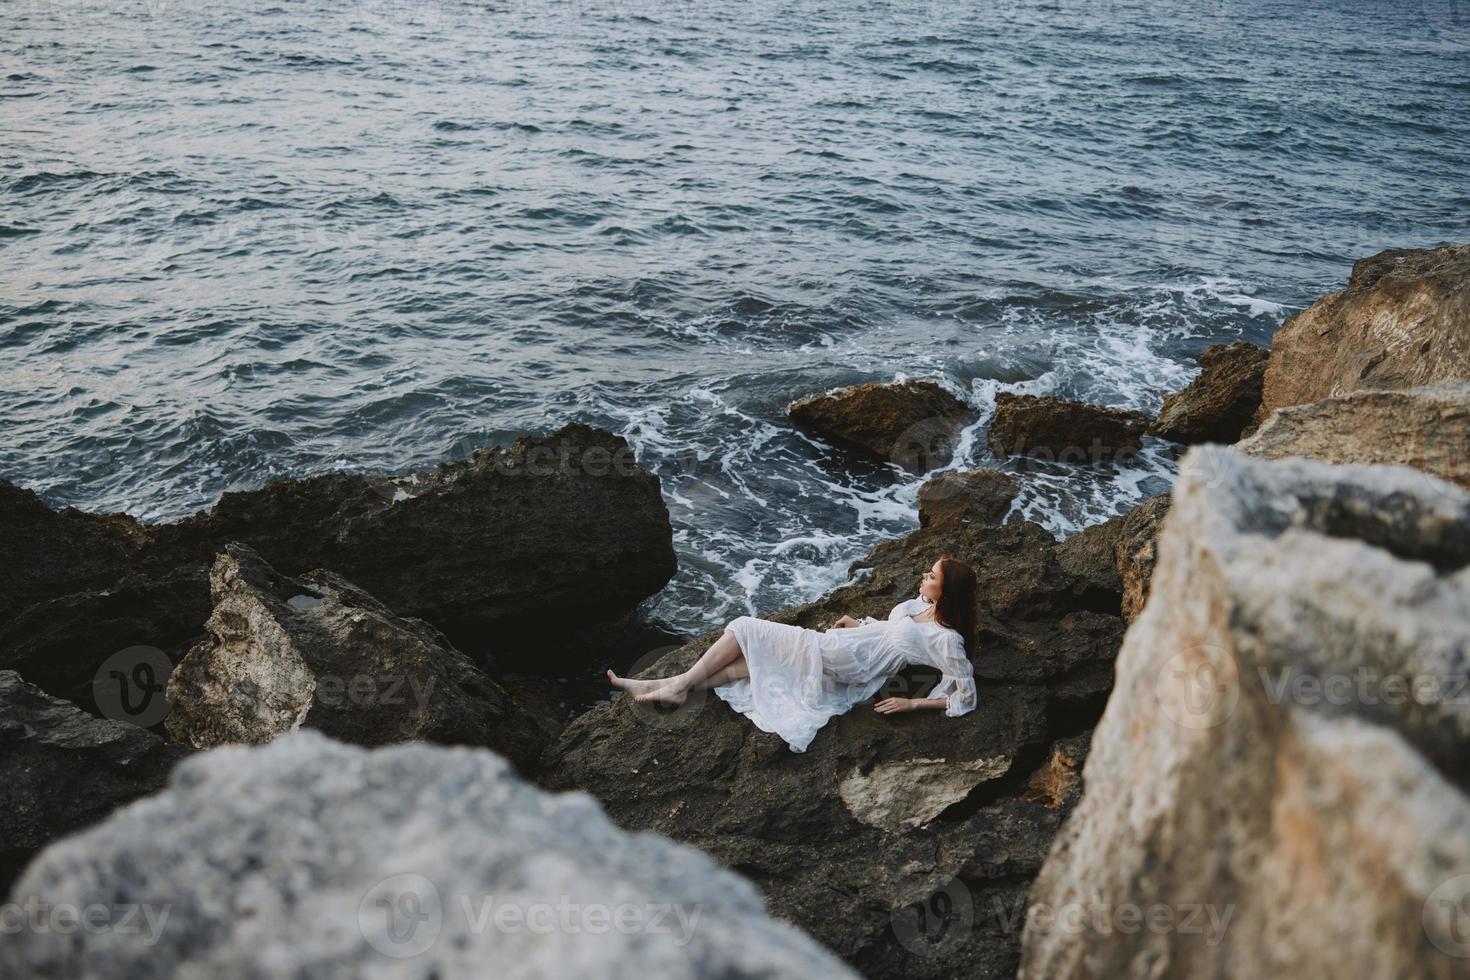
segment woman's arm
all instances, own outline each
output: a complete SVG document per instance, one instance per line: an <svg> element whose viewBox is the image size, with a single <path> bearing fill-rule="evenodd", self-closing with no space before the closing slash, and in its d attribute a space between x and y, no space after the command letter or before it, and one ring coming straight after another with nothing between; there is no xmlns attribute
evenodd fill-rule
<svg viewBox="0 0 1470 980"><path fill-rule="evenodd" d="M896 697L891 697L879 702L875 706L875 710L881 714L892 714L915 710L936 709L946 709L949 701L945 698L930 698L912 699Z"/></svg>
<svg viewBox="0 0 1470 980"><path fill-rule="evenodd" d="M968 713L976 707L977 695L972 665L966 656L963 644L956 633L944 638L942 648L937 648L934 663L942 672L940 680L929 693L928 697L919 699L891 698L879 703L876 708L880 713L888 714L921 709L943 709L948 717L957 717Z"/></svg>

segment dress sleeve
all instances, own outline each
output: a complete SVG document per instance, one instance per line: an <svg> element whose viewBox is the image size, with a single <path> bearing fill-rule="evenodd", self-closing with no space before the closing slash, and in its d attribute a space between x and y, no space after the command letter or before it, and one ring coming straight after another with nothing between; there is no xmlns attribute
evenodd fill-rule
<svg viewBox="0 0 1470 980"><path fill-rule="evenodd" d="M943 639L937 665L943 673L941 679L927 696L933 698L943 697L947 700L946 717L957 717L968 713L976 707L977 697L972 664L965 655L963 642L957 633L947 632Z"/></svg>
<svg viewBox="0 0 1470 980"><path fill-rule="evenodd" d="M891 609L888 615L888 621L894 621L900 619L905 616L917 611L915 604L921 607L925 604L922 599L912 598L900 602Z"/></svg>

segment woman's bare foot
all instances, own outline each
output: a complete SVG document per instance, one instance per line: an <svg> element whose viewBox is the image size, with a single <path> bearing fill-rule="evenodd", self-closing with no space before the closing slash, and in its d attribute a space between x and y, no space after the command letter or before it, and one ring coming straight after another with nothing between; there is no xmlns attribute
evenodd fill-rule
<svg viewBox="0 0 1470 980"><path fill-rule="evenodd" d="M686 688L679 684L673 678L653 683L657 685L644 691L634 694L634 700L640 702L648 702L665 703L673 705L682 705L687 699L688 693Z"/></svg>
<svg viewBox="0 0 1470 980"><path fill-rule="evenodd" d="M667 679L641 679L625 678L615 674L613 670L607 669L607 675L610 683L615 687L635 696L642 694L664 684Z"/></svg>

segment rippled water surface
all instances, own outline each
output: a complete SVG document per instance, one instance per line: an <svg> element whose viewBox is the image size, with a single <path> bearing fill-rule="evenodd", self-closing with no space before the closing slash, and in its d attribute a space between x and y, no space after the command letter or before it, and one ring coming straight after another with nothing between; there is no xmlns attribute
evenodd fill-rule
<svg viewBox="0 0 1470 980"><path fill-rule="evenodd" d="M1283 315L1342 283L1351 260L1384 248L1470 240L1470 10L1455 2L863 2L345 2L19 2L0 4L0 125L0 473L60 503L169 519L210 504L222 490L330 468L405 470L577 419L622 432L665 486L682 567L654 609L688 629L814 597L878 540L914 527L917 478L886 467L844 465L785 421L789 400L842 383L938 377L980 410L956 466L1006 466L984 451L984 421L997 389L1049 392L1149 410L1194 373L1193 355L1222 339L1267 341ZM1158 444L1128 469L1028 471L1019 510L1062 533L1167 487L1174 464Z"/></svg>

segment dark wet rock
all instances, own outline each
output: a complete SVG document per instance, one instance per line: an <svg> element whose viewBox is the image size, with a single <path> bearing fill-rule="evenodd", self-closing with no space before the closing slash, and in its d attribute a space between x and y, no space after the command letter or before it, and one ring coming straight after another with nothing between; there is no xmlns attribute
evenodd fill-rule
<svg viewBox="0 0 1470 980"><path fill-rule="evenodd" d="M5 561L0 563L0 624L6 623L31 604L68 594L111 587L131 569L147 537L144 528L131 518L118 514L87 514L71 508L52 510L34 493L0 479L0 541L4 541Z"/></svg>
<svg viewBox="0 0 1470 980"><path fill-rule="evenodd" d="M188 753L144 730L124 723L94 718L67 702L49 696L12 671L0 670L0 901L35 853L50 842L104 819L116 808L163 787L173 766ZM0 947L17 941L8 935ZM8 976L41 975L0 972Z"/></svg>
<svg viewBox="0 0 1470 980"><path fill-rule="evenodd" d="M1205 442L1234 443L1252 423L1261 402L1263 379L1270 351L1242 340L1226 345L1213 345L1200 356L1201 371L1187 387L1165 397L1161 410L1149 429L1150 434L1176 442L1188 444Z"/></svg>
<svg viewBox="0 0 1470 980"><path fill-rule="evenodd" d="M671 528L657 477L638 467L625 440L608 432L573 423L545 437L517 439L510 447L478 451L470 460L445 463L434 472L396 479L334 475L272 484L257 492L225 494L212 511L160 531L160 547L187 553L200 547L213 554L230 541L244 542L285 575L326 567L349 579L401 615L426 619L458 639L482 637L486 630L553 629L593 619L621 616L664 586L675 570Z"/></svg>
<svg viewBox="0 0 1470 980"><path fill-rule="evenodd" d="M1135 975L1143 963L1154 978L1190 978L1383 976L1447 980L1465 977L1470 938L1462 927L1470 891L1470 710L1461 694L1470 639L1470 494L1398 467L1331 465L1299 459L1263 462L1224 448L1216 459L1197 447L1185 457L1159 547L1152 599L1130 628L1117 662L1117 685L1092 741L1084 769L1086 792L1059 835L1031 894L1034 911L1026 920L1022 977L1049 980ZM1176 928L1119 929L1110 909L1168 909ZM1066 928L1060 910L1084 909L1083 928Z"/></svg>
<svg viewBox="0 0 1470 980"><path fill-rule="evenodd" d="M12 669L48 693L68 700L95 714L102 714L92 694L99 668L111 657L131 648L155 647L171 662L182 656L189 644L203 633L203 625L211 609L207 568L202 565L186 565L161 574L129 573L108 588L73 593L33 604L0 628L0 669Z"/></svg>
<svg viewBox="0 0 1470 980"><path fill-rule="evenodd" d="M996 395L996 408L987 433L988 446L999 457L1024 454L1070 463L1090 463L1110 459L1131 457L1141 449L1143 435L1149 424L1149 418L1141 412L1093 405L1052 396L1020 395L1002 391Z"/></svg>
<svg viewBox="0 0 1470 980"><path fill-rule="evenodd" d="M933 381L915 380L890 384L864 383L797 400L788 407L789 415L797 425L841 447L893 462L918 473L949 463L961 428L972 419L972 411L964 402Z"/></svg>
<svg viewBox="0 0 1470 980"><path fill-rule="evenodd" d="M1263 421L1280 407L1308 403L1365 389L1399 389L1470 379L1470 244L1424 250L1390 250L1355 263L1346 289L1322 298L1306 310L1286 320L1273 339L1258 418Z"/></svg>
<svg viewBox="0 0 1470 980"><path fill-rule="evenodd" d="M543 438L525 438L428 473L399 478L338 474L275 482L257 491L225 493L215 508L174 524L142 525L124 516L52 511L29 492L0 483L0 532L11 545L0 581L0 663L38 672L51 692L71 698L111 651L135 641L166 648L201 633L208 608L200 584L215 556L230 542L245 543L286 576L325 567L345 577L399 614L428 619L474 656L506 664L519 660L560 672L568 659L620 649L619 643L647 637L636 607L665 584L676 569L671 527L656 477L638 467L625 440L604 431L573 423ZM103 616L110 625L54 626L48 621L69 611Z"/></svg>
<svg viewBox="0 0 1470 980"><path fill-rule="evenodd" d="M979 708L957 719L926 711L884 718L867 703L829 721L804 753L791 753L779 736L760 731L707 691L669 715L621 696L575 719L547 757L543 780L549 787L586 789L626 828L653 830L699 846L761 886L772 912L804 928L869 977L1012 976L1027 885L1076 793L1062 771L1082 748L1108 694L1122 621L1079 603L1079 582L1063 568L1056 540L1039 525L944 522L878 545L861 563L868 574L820 599L775 613L771 620L824 630L841 615L885 617L894 604L916 594L921 574L941 553L971 560L979 577L977 676ZM693 662L719 634L713 631L652 665L649 675L670 673ZM937 678L914 668L894 678L878 696L923 696ZM936 932L945 907L957 913L944 937Z"/></svg>
<svg viewBox="0 0 1470 980"><path fill-rule="evenodd" d="M427 622L398 617L371 596L334 573L318 570L295 579L278 574L248 547L230 544L214 563L210 578L214 609L207 623L209 638L193 648L174 670L167 689L172 708L165 725L172 739L202 749L233 743L262 744L298 728L316 729L338 740L369 746L414 740L494 748L524 771L533 771L549 732Z"/></svg>
<svg viewBox="0 0 1470 980"><path fill-rule="evenodd" d="M1161 494L1144 502L1123 517L1115 544L1114 557L1122 588L1122 614L1125 620L1131 622L1142 610L1148 598L1156 557L1156 542L1172 500L1170 494Z"/></svg>
<svg viewBox="0 0 1470 980"><path fill-rule="evenodd" d="M1057 547L1057 557L1064 571L1076 580L1079 599L1094 608L1117 615L1120 611L1123 586L1116 555L1117 547L1123 533L1126 515L1120 515L1098 524L1087 527L1066 537Z"/></svg>
<svg viewBox="0 0 1470 980"><path fill-rule="evenodd" d="M1470 383L1447 384L1394 391L1360 391L1304 405L1283 407L1272 414L1253 436L1236 446L1240 451L1259 458L1303 457L1326 462L1408 466L1470 489Z"/></svg>
<svg viewBox="0 0 1470 980"><path fill-rule="evenodd" d="M926 481L919 489L919 521L921 526L950 522L975 522L985 524L999 524L1009 512L1021 485L1017 477L994 470L982 470L946 472Z"/></svg>
<svg viewBox="0 0 1470 980"><path fill-rule="evenodd" d="M623 833L583 794L548 795L518 778L509 764L491 752L416 744L368 751L301 731L265 747L216 749L185 762L165 791L44 852L18 884L19 892L78 908L123 901L155 913L132 934L121 930L26 930L0 943L0 975L8 977L85 977L91 980L134 980L139 977L301 978L351 980L366 977L583 977L762 980L853 977L851 972L810 938L768 915L755 888L698 852L652 835Z"/></svg>

